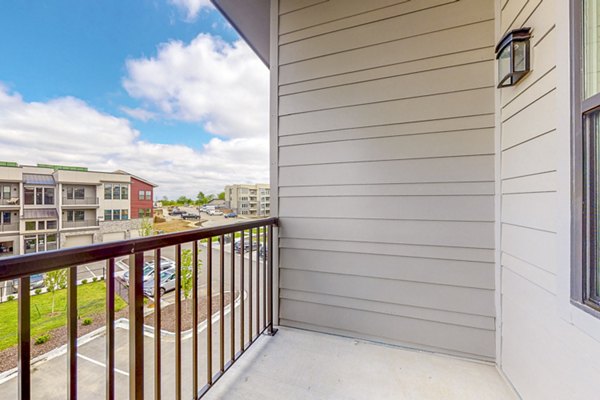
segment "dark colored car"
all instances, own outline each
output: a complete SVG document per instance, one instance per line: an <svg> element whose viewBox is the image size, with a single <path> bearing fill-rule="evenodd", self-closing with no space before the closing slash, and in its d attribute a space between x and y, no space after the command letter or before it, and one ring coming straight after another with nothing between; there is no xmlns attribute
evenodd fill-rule
<svg viewBox="0 0 600 400"><path fill-rule="evenodd" d="M234 212L230 212L232 213L225 214L224 217L227 218L237 218L238 215Z"/></svg>

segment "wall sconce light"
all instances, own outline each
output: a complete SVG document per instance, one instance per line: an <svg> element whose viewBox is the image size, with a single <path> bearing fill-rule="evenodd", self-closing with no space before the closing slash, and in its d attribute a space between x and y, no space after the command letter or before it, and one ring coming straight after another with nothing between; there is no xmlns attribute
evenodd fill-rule
<svg viewBox="0 0 600 400"><path fill-rule="evenodd" d="M513 86L525 76L530 70L530 48L531 28L527 27L513 30L507 33L500 41L496 47L495 51L498 62L498 88Z"/></svg>

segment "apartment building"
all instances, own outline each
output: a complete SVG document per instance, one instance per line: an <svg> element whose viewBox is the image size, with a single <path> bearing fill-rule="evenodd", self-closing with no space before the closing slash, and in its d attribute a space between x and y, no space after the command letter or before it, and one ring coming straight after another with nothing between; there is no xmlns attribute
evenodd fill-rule
<svg viewBox="0 0 600 400"><path fill-rule="evenodd" d="M131 218L149 218L153 216L154 206L153 197L154 199L154 189L157 185L137 176L131 175L131 188L132 192L131 201ZM121 171L119 171L125 173L127 172Z"/></svg>
<svg viewBox="0 0 600 400"><path fill-rule="evenodd" d="M124 239L139 236L140 221L137 212L132 215L132 189L137 184L132 175L122 171L112 172L90 171L86 168L39 164L35 166L20 165L10 162L0 162L0 256L26 254L56 249ZM136 178L145 185L152 185L147 182ZM150 216L152 204L150 199Z"/></svg>
<svg viewBox="0 0 600 400"><path fill-rule="evenodd" d="M265 216L270 214L270 188L268 184L255 184L251 185L247 184L236 184L225 187L225 197L231 209L239 215L244 215Z"/></svg>

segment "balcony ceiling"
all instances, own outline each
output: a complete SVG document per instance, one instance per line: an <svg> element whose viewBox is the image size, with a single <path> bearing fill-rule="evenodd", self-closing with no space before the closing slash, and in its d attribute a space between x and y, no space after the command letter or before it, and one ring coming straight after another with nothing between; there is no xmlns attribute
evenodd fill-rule
<svg viewBox="0 0 600 400"><path fill-rule="evenodd" d="M270 26L270 0L210 0L221 12L267 66L269 66L270 46L270 40L269 36Z"/></svg>

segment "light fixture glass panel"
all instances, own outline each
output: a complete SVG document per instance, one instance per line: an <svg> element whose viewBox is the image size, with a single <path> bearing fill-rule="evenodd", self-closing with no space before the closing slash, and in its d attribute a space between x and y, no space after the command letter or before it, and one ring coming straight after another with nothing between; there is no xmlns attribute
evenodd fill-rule
<svg viewBox="0 0 600 400"><path fill-rule="evenodd" d="M510 46L507 46L503 49L502 49L498 58L498 77L501 82L506 76L506 75L510 73Z"/></svg>
<svg viewBox="0 0 600 400"><path fill-rule="evenodd" d="M584 0L583 5L583 25L584 69L584 98L588 98L600 92L600 4L600 0Z"/></svg>
<svg viewBox="0 0 600 400"><path fill-rule="evenodd" d="M513 43L514 70L516 72L525 72L526 68L527 47L526 42L517 42L519 41Z"/></svg>

